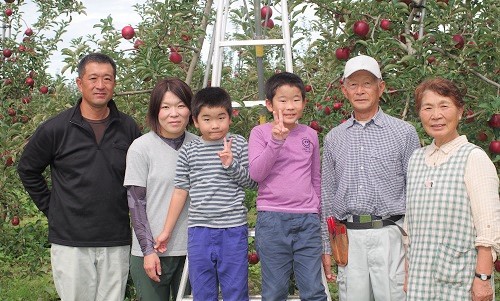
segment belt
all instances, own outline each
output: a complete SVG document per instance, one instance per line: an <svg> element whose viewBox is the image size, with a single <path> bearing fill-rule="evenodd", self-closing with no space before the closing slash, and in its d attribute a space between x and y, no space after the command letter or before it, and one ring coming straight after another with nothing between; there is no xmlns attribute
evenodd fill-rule
<svg viewBox="0 0 500 301"><path fill-rule="evenodd" d="M407 235L405 231L395 222L399 220L405 216L403 215L397 215L386 217L379 216L373 215L352 215L352 222L346 220L340 221L345 224L347 229L359 230L364 229L380 229L387 226L393 225L397 226L403 235L403 237Z"/></svg>

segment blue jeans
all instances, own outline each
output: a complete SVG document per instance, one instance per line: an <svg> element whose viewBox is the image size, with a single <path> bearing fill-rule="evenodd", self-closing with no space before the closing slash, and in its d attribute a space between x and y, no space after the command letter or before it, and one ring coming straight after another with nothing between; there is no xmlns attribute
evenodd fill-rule
<svg viewBox="0 0 500 301"><path fill-rule="evenodd" d="M287 299L290 276L293 270L301 299L306 301L327 300L325 289L322 283L321 266L322 246L321 242L320 221L318 214L305 214L274 212L258 211L256 227L256 249L260 258L262 278L262 301L279 301Z"/></svg>
<svg viewBox="0 0 500 301"><path fill-rule="evenodd" d="M188 259L189 277L192 289L193 296L195 301L218 301L219 284L220 286L223 300L228 301L244 301L249 300L248 289L248 226L242 226L227 228L222 228L192 227L188 228Z"/></svg>

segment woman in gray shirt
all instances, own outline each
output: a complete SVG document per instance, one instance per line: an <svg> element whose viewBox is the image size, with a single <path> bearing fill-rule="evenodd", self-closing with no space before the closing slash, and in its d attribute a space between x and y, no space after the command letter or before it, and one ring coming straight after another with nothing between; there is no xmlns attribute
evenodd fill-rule
<svg viewBox="0 0 500 301"><path fill-rule="evenodd" d="M162 229L168 211L170 200L174 187L175 169L179 148L184 144L198 137L194 134L187 132L186 128L191 120L191 106L192 92L187 84L176 78L168 78L158 82L151 93L147 117L147 123L151 131L135 140L130 147L127 154L127 164L124 183L128 192L128 200L133 228L133 240L130 263L130 271L139 299L151 301L160 300L175 300L178 290L187 251L187 205L181 215L172 236L172 243L169 249L162 253L154 252L154 237L158 236Z"/></svg>

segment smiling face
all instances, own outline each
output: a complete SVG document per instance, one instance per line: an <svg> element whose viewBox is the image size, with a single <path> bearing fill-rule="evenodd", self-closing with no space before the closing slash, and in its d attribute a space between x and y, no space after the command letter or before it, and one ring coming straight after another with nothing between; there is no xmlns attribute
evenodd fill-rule
<svg viewBox="0 0 500 301"><path fill-rule="evenodd" d="M199 115L194 119L194 123L196 127L201 131L202 137L205 141L216 141L224 138L229 131L229 127L231 123L231 119L225 107L213 107L203 106L200 110Z"/></svg>
<svg viewBox="0 0 500 301"><path fill-rule="evenodd" d="M385 82L377 78L371 73L369 71L361 70L356 72L355 72L345 79L342 87L342 91L344 95L350 102L354 110L354 116L359 121L365 121L369 120L378 112L379 100L385 88Z"/></svg>
<svg viewBox="0 0 500 301"><path fill-rule="evenodd" d="M85 66L85 70L80 77L76 79L77 86L82 95L82 104L98 109L106 107L108 102L112 98L116 84L114 76L114 71L111 64L104 63L90 62Z"/></svg>
<svg viewBox="0 0 500 301"><path fill-rule="evenodd" d="M293 129L296 125L298 120L302 116L305 104L305 100L302 98L302 94L301 90L297 87L288 85L282 85L276 89L275 94L272 100L266 99L266 105L267 109L271 112L275 111L276 112L282 111L283 115L283 125L289 129Z"/></svg>
<svg viewBox="0 0 500 301"><path fill-rule="evenodd" d="M160 105L160 109L158 115L158 119L160 126L160 133L163 137L172 139L181 136L184 132L187 126L189 121L190 111L186 104L178 97L174 93L167 91L164 95L162 101Z"/></svg>
<svg viewBox="0 0 500 301"><path fill-rule="evenodd" d="M428 90L423 93L419 115L423 126L428 135L435 139L435 143L438 147L454 139L459 136L457 129L459 121L463 113L463 108L457 107L454 101L449 97L443 96L433 91Z"/></svg>

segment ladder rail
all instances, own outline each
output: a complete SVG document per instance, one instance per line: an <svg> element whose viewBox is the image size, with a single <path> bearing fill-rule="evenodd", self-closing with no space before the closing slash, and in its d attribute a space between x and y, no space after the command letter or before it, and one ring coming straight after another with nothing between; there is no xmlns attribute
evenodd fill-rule
<svg viewBox="0 0 500 301"><path fill-rule="evenodd" d="M287 0L281 0L282 35L282 39L262 39L234 40L230 41L225 39L227 20L228 20L230 1L228 0L219 0L216 11L216 19L214 29L214 35L213 44L215 44L211 58L209 56L208 65L212 64L212 69L211 86L220 86L222 74L223 52L225 47L244 46L273 45L283 45L284 49L285 70L289 72L293 72L293 60L291 46L291 39L289 17Z"/></svg>

